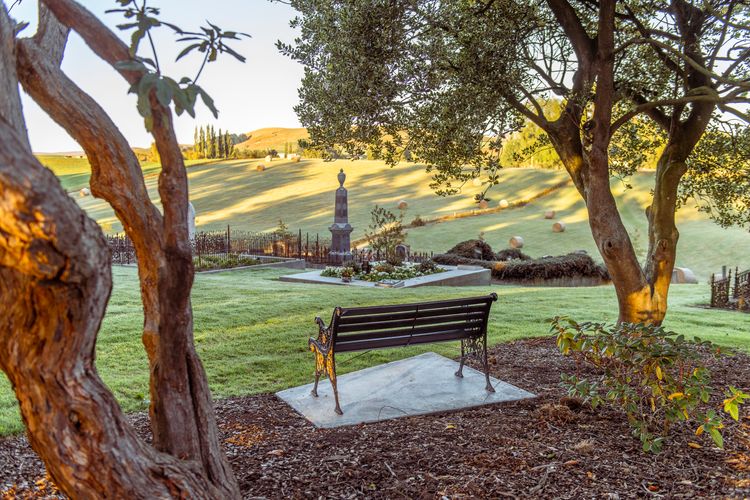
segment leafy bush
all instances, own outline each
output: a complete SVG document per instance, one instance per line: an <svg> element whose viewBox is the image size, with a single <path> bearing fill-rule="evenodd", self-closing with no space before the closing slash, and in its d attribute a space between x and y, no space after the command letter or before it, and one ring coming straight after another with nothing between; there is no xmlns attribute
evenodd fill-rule
<svg viewBox="0 0 750 500"><path fill-rule="evenodd" d="M459 243L445 253L471 259L476 259L488 261L491 261L495 260L495 256L490 245L481 239L472 239Z"/></svg>
<svg viewBox="0 0 750 500"><path fill-rule="evenodd" d="M376 205L371 212L371 222L365 234L368 243L372 250L384 258L389 259L393 259L396 254L395 250L396 246L404 242L406 237L403 227L403 220L404 214L402 210L398 216L386 208ZM401 263L394 260L394 264Z"/></svg>
<svg viewBox="0 0 750 500"><path fill-rule="evenodd" d="M204 255L199 257L193 256L195 271L201 271L221 269L227 269L231 268L257 265L262 263L260 260L255 258L233 254L223 255Z"/></svg>
<svg viewBox="0 0 750 500"><path fill-rule="evenodd" d="M417 269L418 271L426 274L436 272L440 269L437 264L437 263L430 259L424 261L417 265Z"/></svg>
<svg viewBox="0 0 750 500"><path fill-rule="evenodd" d="M426 226L426 220L422 219L420 215L418 215L411 221L411 226L416 227Z"/></svg>
<svg viewBox="0 0 750 500"><path fill-rule="evenodd" d="M593 379L581 378L577 375L562 375L562 382L571 396L581 397L595 408L599 405L609 405L624 411L636 437L640 439L644 451L659 452L671 429L678 423L693 424L696 435L709 434L717 446L723 447L723 438L720 430L723 426L723 416L712 407L709 369L705 367L701 353L717 358L722 353L710 343L696 338L692 341L656 326L624 323L617 325L593 323L578 323L567 318L558 318L552 321L552 330L557 336L557 344L562 354L573 358L579 368L583 366L593 367L599 374ZM739 417L739 406L750 396L731 386L726 389L722 409L736 421Z"/></svg>
<svg viewBox="0 0 750 500"><path fill-rule="evenodd" d="M345 273L352 273L355 279L365 281L374 282L378 282L386 280L403 280L444 272L444 270L436 265L429 265L424 266L420 264L406 263L399 266L394 266L385 262L377 262L372 265L370 272L366 273L362 270L355 270L355 268L349 266L339 267L327 267L321 272L321 276L328 277L335 277L340 278L345 276Z"/></svg>

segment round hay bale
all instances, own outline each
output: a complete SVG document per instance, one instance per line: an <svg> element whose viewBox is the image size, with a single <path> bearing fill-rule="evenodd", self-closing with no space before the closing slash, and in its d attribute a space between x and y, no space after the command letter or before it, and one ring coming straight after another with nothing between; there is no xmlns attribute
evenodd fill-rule
<svg viewBox="0 0 750 500"><path fill-rule="evenodd" d="M509 243L510 247L516 249L523 248L524 244L524 241L523 237L519 236L515 236L510 238Z"/></svg>
<svg viewBox="0 0 750 500"><path fill-rule="evenodd" d="M397 206L399 210L404 210L408 208L408 203L404 200L400 200Z"/></svg>
<svg viewBox="0 0 750 500"><path fill-rule="evenodd" d="M676 284L697 284L698 281L693 272L689 268L679 267L674 267L672 276L671 283Z"/></svg>
<svg viewBox="0 0 750 500"><path fill-rule="evenodd" d="M509 203L506 199L502 199L499 203L499 207L504 209L509 207Z"/></svg>
<svg viewBox="0 0 750 500"><path fill-rule="evenodd" d="M261 172L265 170L266 169L265 165L261 164L259 164L256 166L256 170L259 172Z"/></svg>
<svg viewBox="0 0 750 500"><path fill-rule="evenodd" d="M474 179L473 180L473 185L478 187L482 185L482 180L480 178L476 178Z"/></svg>
<svg viewBox="0 0 750 500"><path fill-rule="evenodd" d="M79 196L81 197L85 197L90 195L90 189L88 188L82 188L79 192Z"/></svg>
<svg viewBox="0 0 750 500"><path fill-rule="evenodd" d="M265 158L266 163L267 162L271 162L272 161L272 157L269 155L268 154Z"/></svg>
<svg viewBox="0 0 750 500"><path fill-rule="evenodd" d="M293 157L292 158L292 162L295 163L299 163L301 159L300 156L295 156Z"/></svg>
<svg viewBox="0 0 750 500"><path fill-rule="evenodd" d="M479 204L479 208L484 210L488 208L489 204L487 201L488 200L481 200Z"/></svg>
<svg viewBox="0 0 750 500"><path fill-rule="evenodd" d="M555 218L556 214L556 211L552 210L549 210L544 213L544 218L547 219L551 219Z"/></svg>
<svg viewBox="0 0 750 500"><path fill-rule="evenodd" d="M553 232L557 233L561 233L565 231L566 230L566 226L564 222L562 221L558 221L553 224L552 228Z"/></svg>

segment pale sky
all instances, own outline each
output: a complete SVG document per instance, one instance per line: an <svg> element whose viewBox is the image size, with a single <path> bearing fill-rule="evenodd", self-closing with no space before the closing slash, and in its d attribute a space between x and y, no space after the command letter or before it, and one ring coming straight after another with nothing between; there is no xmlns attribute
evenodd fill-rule
<svg viewBox="0 0 750 500"><path fill-rule="evenodd" d="M292 108L298 101L297 91L303 72L300 65L279 53L274 45L277 40L292 42L296 33L288 26L295 13L290 6L265 0L149 0L148 5L161 8L161 19L194 32L208 20L224 29L249 33L252 37L230 45L248 59L244 64L227 55L220 57L217 62L208 64L198 82L214 99L220 114L217 121L201 103L197 107L197 116L195 120L186 113L175 121L178 141L192 144L195 125L211 123L215 128L240 133L264 127L300 127L299 122ZM135 95L127 95L128 85L112 68L96 57L76 34L70 36L62 67L69 77L98 101L110 115L133 147L148 147L152 140L136 110ZM35 152L80 151L80 147L29 98L24 95L24 110L32 146ZM184 45L177 45L170 29L160 27L156 32L156 44L163 72L177 80L184 76L194 77L202 60L197 52L174 64L174 59ZM113 0L78 0L111 27L124 21L120 14L104 14L105 10L120 6ZM35 0L25 0L10 13L17 20L30 21L34 23L23 33L28 36L33 34L37 8ZM148 44L142 44L139 55L151 57L145 49ZM129 40L129 33L117 31L124 40Z"/></svg>

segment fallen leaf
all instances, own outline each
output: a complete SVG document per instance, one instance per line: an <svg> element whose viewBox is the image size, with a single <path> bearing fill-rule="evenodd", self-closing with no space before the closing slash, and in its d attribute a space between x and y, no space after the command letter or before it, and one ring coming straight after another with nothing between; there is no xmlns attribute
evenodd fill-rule
<svg viewBox="0 0 750 500"><path fill-rule="evenodd" d="M577 465L580 463L579 460L572 459L572 460L565 461L563 465L568 466L572 466Z"/></svg>
<svg viewBox="0 0 750 500"><path fill-rule="evenodd" d="M268 452L267 455L280 456L281 456L284 454L284 450L280 449L276 449Z"/></svg>
<svg viewBox="0 0 750 500"><path fill-rule="evenodd" d="M703 447L699 444L694 442L688 442L688 446L695 449L700 449Z"/></svg>

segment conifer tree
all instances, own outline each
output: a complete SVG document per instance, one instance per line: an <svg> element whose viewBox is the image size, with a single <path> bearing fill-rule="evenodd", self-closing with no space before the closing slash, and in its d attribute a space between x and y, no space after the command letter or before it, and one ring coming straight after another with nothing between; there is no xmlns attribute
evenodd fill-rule
<svg viewBox="0 0 750 500"><path fill-rule="evenodd" d="M199 152L201 156L205 158L206 150L206 137L205 133L204 128L203 126L200 127L199 138Z"/></svg>
<svg viewBox="0 0 750 500"><path fill-rule="evenodd" d="M222 131L223 130L219 129L218 136L217 144L217 148L218 158L224 158L226 157L225 152L225 147Z"/></svg>

